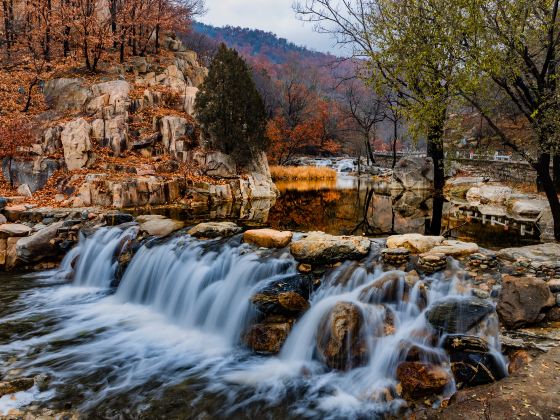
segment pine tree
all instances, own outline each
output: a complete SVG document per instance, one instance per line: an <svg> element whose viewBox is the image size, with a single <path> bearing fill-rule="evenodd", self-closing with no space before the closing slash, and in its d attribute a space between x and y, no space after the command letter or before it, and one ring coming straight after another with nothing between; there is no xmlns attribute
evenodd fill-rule
<svg viewBox="0 0 560 420"><path fill-rule="evenodd" d="M206 138L214 148L228 154L232 154L240 164L251 162L253 152L265 150L266 146L265 130L266 124L266 112L263 101L255 86L250 69L242 57L233 49L229 49L222 43L210 66L208 75L196 98L196 114Z"/></svg>

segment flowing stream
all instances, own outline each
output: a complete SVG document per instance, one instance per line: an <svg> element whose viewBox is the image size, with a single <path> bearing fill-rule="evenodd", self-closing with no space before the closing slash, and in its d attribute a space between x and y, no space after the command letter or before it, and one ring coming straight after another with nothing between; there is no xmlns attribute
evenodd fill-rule
<svg viewBox="0 0 560 420"><path fill-rule="evenodd" d="M91 236L82 236L79 245L67 255L59 270L16 280L27 285L1 314L0 328L11 328L10 332L0 336L0 374L30 376L45 372L52 379L48 390L43 392L36 388L17 394L16 399L0 398L0 414L36 400L60 407L71 406L94 416L110 418L126 413L132 417L154 418L153 406L174 418L195 418L199 413L219 417L253 414L263 418L360 418L399 412L405 403L398 398L386 398L396 387L396 367L412 346L424 349L432 361L446 362L446 352L426 339L430 331L424 316L424 307L445 297L462 297L471 293L459 277L444 278L441 274L430 278L428 292L420 281L404 297L404 290L397 291L398 297L388 304L379 305L379 296L371 295L365 304L363 297L371 283L385 277L397 277L404 288L405 272L382 272L371 258L360 263L348 262L325 274L321 285L310 297L311 307L295 325L280 353L274 357L263 357L247 351L241 343L242 334L257 314L249 299L261 286L296 274L296 264L287 250L262 251L241 243L240 239L201 241L183 235L166 241L150 240L139 249L126 269L117 288L113 287L117 268L117 258L127 244L137 233L137 226L101 228ZM357 305L365 321L367 356L362 366L346 371L329 369L318 355L317 344L324 317L341 301ZM496 326L490 324L478 334L488 337L497 355L499 350ZM389 315L393 330L387 335L370 333L383 330Z"/></svg>

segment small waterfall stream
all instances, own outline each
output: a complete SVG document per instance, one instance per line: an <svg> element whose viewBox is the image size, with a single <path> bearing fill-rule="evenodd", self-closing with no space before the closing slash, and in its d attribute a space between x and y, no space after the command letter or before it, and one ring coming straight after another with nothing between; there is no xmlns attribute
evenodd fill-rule
<svg viewBox="0 0 560 420"><path fill-rule="evenodd" d="M75 384L83 398L80 408L87 411L111 401L124 400L126 405L142 405L147 395L161 395L162 389L195 378L204 385L199 388L200 396L222 395L222 401L214 409L221 415L231 415L254 404L285 405L293 417L351 418L398 411L404 401L386 399L386 390L396 388L396 368L411 347L418 347L433 361L446 363L446 352L428 339L430 328L423 313L429 305L449 296L465 297L469 292L458 277L447 279L440 275L429 279L429 287L420 280L406 290L406 272L384 272L368 260L361 263L347 262L324 276L321 286L310 297L311 307L294 326L278 356L265 358L251 354L240 345L243 332L255 316L250 298L260 287L296 273L296 264L288 252L255 250L234 239L227 241L200 241L184 236L164 241L149 241L141 246L128 266L116 291L111 291L119 254L138 233L137 225L102 229L87 237L82 235L79 245L68 254L55 277L63 278L73 271L74 279L71 285L56 285L27 293L23 298L35 305L11 316L10 320L42 317L55 320L57 326L38 336L22 336L0 345L0 355L14 355L20 360L15 366L30 374L47 372L55 385ZM361 311L367 333L366 359L362 365L347 371L331 370L318 358L318 334L327 315L340 301L354 305ZM385 279L395 279L394 298L390 301L370 290L369 285ZM499 354L497 332L490 326L479 335L488 337L495 352ZM382 333L390 317L392 331L387 334ZM53 394L35 394L35 398L53 399ZM33 358L25 357L34 348ZM47 272L45 282L54 276Z"/></svg>

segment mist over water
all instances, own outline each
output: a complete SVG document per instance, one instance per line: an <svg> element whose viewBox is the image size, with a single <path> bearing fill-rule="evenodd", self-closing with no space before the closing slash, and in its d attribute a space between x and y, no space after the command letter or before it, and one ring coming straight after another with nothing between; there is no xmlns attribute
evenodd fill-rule
<svg viewBox="0 0 560 420"><path fill-rule="evenodd" d="M383 272L370 257L360 263L348 262L327 273L310 298L311 307L295 325L279 355L272 357L256 356L243 347L241 336L257 315L249 299L262 286L297 273L296 264L288 252L256 250L234 238L229 240L199 241L183 235L166 241L148 241L136 253L117 288L112 288L118 257L125 243L137 235L137 226L98 229L92 236L83 236L78 246L68 254L60 270L21 280L33 284L14 302L14 309L0 320L1 324L18 325L33 321L33 329L15 329L10 336L0 340L0 356L4 361L15 357L15 363L0 366L0 370L21 369L24 377L46 372L52 379L49 392L30 391L34 399L59 404L69 401L84 412L99 412L100 408L139 414L150 401L165 401L165 392L185 382L196 384L196 397L184 404L194 410L198 407L212 415L230 415L258 407L283 407L283 416L329 418L370 416L389 412L398 413L405 403L399 399L386 399L396 386L396 367L411 346L424 348L431 359L446 363L446 352L426 339L431 330L424 317L425 306L449 296L465 297L470 293L459 277L445 279L441 273L430 279L426 294L424 282L417 282L406 297L381 305L380 296L372 295L365 304L363 295L373 282L392 277L404 288L405 272ZM367 339L367 356L362 365L346 372L329 369L318 356L317 339L324 317L340 302L352 303L360 309L368 332L382 330L389 313L395 332ZM490 325L477 333L489 338L496 352L500 349L495 329ZM0 414L10 407L0 398ZM72 274L72 284L65 281Z"/></svg>

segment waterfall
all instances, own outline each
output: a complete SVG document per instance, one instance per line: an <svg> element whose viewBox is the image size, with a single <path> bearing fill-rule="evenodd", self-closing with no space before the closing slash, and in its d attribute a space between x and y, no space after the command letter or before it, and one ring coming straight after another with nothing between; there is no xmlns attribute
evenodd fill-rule
<svg viewBox="0 0 560 420"><path fill-rule="evenodd" d="M117 257L129 241L133 240L138 234L138 226L133 225L131 226L112 228L100 228L92 236L86 236L81 232L78 246L68 253L61 265L60 274L65 275L72 269L72 265L75 264L74 276L74 285L84 287L107 288L114 279L115 271L118 265Z"/></svg>

